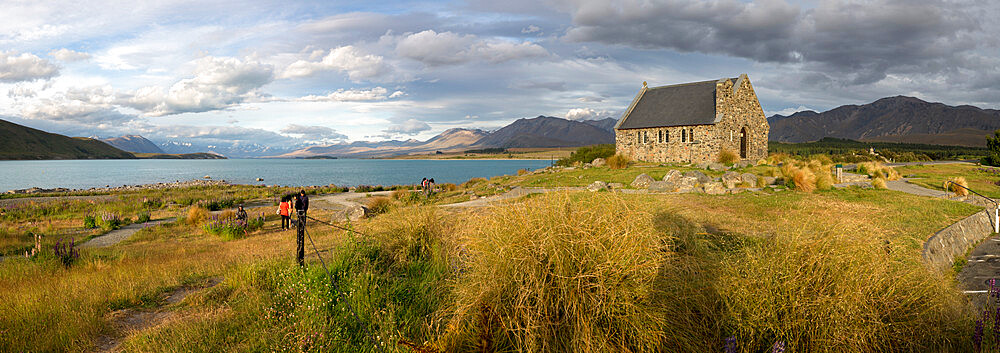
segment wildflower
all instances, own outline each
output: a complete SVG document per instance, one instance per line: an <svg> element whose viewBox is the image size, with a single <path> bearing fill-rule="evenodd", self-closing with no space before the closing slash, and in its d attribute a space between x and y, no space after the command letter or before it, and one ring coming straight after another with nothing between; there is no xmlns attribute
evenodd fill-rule
<svg viewBox="0 0 1000 353"><path fill-rule="evenodd" d="M785 342L780 340L778 340L772 345L770 353L784 353L785 351Z"/></svg>
<svg viewBox="0 0 1000 353"><path fill-rule="evenodd" d="M724 353L735 353L736 351L736 338L735 336L731 336L727 338L726 337L724 348Z"/></svg>
<svg viewBox="0 0 1000 353"><path fill-rule="evenodd" d="M977 320L976 323L975 330L974 334L972 338L974 346L976 351L980 351L982 346L983 334L983 320Z"/></svg>

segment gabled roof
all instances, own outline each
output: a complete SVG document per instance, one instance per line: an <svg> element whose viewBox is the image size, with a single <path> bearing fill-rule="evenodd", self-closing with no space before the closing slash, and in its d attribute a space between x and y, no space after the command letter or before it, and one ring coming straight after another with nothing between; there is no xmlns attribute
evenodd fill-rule
<svg viewBox="0 0 1000 353"><path fill-rule="evenodd" d="M730 80L735 83L738 78L726 78L722 79L648 88L644 86L615 129L628 129L696 125L710 125L716 123L716 91L717 83L723 80Z"/></svg>

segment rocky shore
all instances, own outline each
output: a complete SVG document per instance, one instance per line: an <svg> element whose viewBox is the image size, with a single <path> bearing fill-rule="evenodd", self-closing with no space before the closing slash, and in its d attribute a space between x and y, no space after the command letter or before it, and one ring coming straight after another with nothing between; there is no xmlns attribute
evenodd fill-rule
<svg viewBox="0 0 1000 353"><path fill-rule="evenodd" d="M196 179L187 181L179 181L164 183L163 182L152 184L128 185L117 186L113 187L109 185L102 187L97 187L86 189L55 188L49 189L35 187L26 189L7 190L4 194L31 194L54 193L91 192L102 192L125 191L155 189L182 188L200 186L215 186L230 185L230 183L224 180L216 180L206 179L202 180Z"/></svg>

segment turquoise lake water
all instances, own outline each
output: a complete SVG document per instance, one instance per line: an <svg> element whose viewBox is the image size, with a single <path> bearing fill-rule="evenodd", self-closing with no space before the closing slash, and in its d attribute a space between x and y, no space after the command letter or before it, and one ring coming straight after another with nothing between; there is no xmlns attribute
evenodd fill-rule
<svg viewBox="0 0 1000 353"><path fill-rule="evenodd" d="M422 177L434 178L437 183L461 183L473 177L486 177L514 174L520 169L532 170L549 166L550 160L400 160L352 159L228 159L224 160L59 160L37 161L0 161L0 192L13 189L23 189L32 187L49 188L62 187L75 189L182 181L201 178L207 175L216 180L225 180L232 183L301 186L334 184L339 186L419 184ZM256 178L263 178L264 182L257 182Z"/></svg>

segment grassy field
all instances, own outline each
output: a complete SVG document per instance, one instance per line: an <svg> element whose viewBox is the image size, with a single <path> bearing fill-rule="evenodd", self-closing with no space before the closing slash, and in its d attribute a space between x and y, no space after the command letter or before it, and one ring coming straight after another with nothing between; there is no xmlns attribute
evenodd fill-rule
<svg viewBox="0 0 1000 353"><path fill-rule="evenodd" d="M68 267L48 250L34 260L8 259L0 264L0 351L91 351L107 340L117 340L126 351L189 352L193 351L418 352L470 351L689 352L719 351L729 339L736 352L761 352L778 343L795 352L971 351L972 319L950 273L933 273L919 261L921 245L934 232L979 210L964 203L913 196L893 191L854 188L813 192L745 193L732 195L559 192L522 198L489 208L441 209L433 204L466 200L469 194L495 194L510 186L583 186L594 180L629 182L640 172L659 178L672 167L633 167L615 172L602 168L491 178L450 187L428 201L402 191L377 200L380 215L345 225L353 233L314 223L308 228L330 271L329 277L309 249L310 264L302 271L293 261L294 233L280 230L271 214L263 228L235 241L206 233L199 223L184 221L140 231L129 240L111 248L86 250ZM153 210L164 216L185 215L189 206L222 200L272 197L286 190L232 186L146 194L144 198L163 202ZM78 227L89 206L71 204L62 208L31 207L2 217L13 228L49 221ZM152 324L122 330L122 316L149 312ZM166 299L184 288L191 293L176 304ZM331 214L316 209L312 216L327 221ZM769 167L752 167L747 170L764 175ZM128 205L135 195L109 203Z"/></svg>
<svg viewBox="0 0 1000 353"><path fill-rule="evenodd" d="M919 165L896 167L897 171L904 176L914 178L909 182L928 188L939 190L944 190L943 183L950 178L961 176L967 180L969 188L992 198L1000 198L1000 185L996 184L1000 181L1000 168L986 167L963 163L957 164Z"/></svg>

